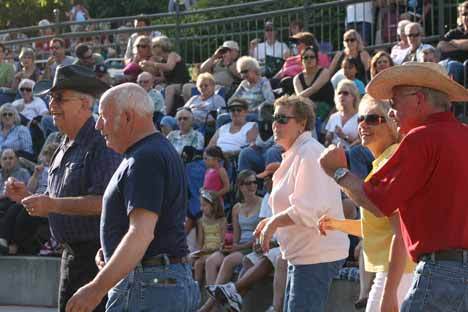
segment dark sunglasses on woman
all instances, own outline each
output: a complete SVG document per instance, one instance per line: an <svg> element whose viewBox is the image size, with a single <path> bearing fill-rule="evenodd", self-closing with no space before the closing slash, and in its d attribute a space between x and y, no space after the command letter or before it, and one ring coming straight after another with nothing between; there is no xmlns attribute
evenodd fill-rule
<svg viewBox="0 0 468 312"><path fill-rule="evenodd" d="M281 124L287 124L289 121L289 119L297 118L294 116L289 116L281 114L276 114L274 115L273 116L273 121L278 123Z"/></svg>
<svg viewBox="0 0 468 312"><path fill-rule="evenodd" d="M358 124L364 121L366 124L371 125L378 125L386 122L386 121L385 117L380 115L374 114L370 114L366 115L359 115L357 120L358 122Z"/></svg>

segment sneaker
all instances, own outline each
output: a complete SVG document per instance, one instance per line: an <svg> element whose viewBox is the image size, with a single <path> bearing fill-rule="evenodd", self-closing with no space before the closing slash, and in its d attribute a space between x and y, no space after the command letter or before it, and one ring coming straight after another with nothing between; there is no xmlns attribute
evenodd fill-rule
<svg viewBox="0 0 468 312"><path fill-rule="evenodd" d="M215 294L215 299L219 302L223 304L229 311L241 312L242 302L242 297L238 294L236 289L234 283L230 282L230 283L220 285L216 285Z"/></svg>

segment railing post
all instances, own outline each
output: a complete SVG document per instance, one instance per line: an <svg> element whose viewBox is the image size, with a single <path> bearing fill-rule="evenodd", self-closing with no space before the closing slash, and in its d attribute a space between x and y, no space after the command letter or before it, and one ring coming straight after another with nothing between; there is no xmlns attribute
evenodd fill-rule
<svg viewBox="0 0 468 312"><path fill-rule="evenodd" d="M308 19L307 10L309 5L311 1L312 0L304 0L303 11L303 20L304 30L310 31L309 30Z"/></svg>
<svg viewBox="0 0 468 312"><path fill-rule="evenodd" d="M54 9L53 12L55 20L55 31L57 35L59 35L61 34L60 23L60 9Z"/></svg>
<svg viewBox="0 0 468 312"><path fill-rule="evenodd" d="M438 5L438 34L442 35L443 34L445 33L445 23L444 0L438 0L437 3L438 1L437 7Z"/></svg>
<svg viewBox="0 0 468 312"><path fill-rule="evenodd" d="M175 50L179 53L181 53L180 49L179 51L180 45L180 9L178 1L175 1L176 15L176 25L175 44Z"/></svg>

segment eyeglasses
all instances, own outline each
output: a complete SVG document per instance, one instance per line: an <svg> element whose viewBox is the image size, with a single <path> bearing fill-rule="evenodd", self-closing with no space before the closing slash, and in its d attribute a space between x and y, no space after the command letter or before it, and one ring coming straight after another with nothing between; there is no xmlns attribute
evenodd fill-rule
<svg viewBox="0 0 468 312"><path fill-rule="evenodd" d="M350 92L348 91L340 91L339 90L338 95L349 96L350 94Z"/></svg>
<svg viewBox="0 0 468 312"><path fill-rule="evenodd" d="M32 90L32 88L23 87L19 89L21 90L19 91L24 92L31 92Z"/></svg>
<svg viewBox="0 0 468 312"><path fill-rule="evenodd" d="M203 89L201 88L206 88L210 87L210 84L201 84L200 83L199 88Z"/></svg>
<svg viewBox="0 0 468 312"><path fill-rule="evenodd" d="M363 121L368 125L375 126L386 122L386 121L385 117L380 115L374 114L369 114L367 115L361 115L357 117L358 124L362 123Z"/></svg>
<svg viewBox="0 0 468 312"><path fill-rule="evenodd" d="M181 116L183 117L178 117L177 120L180 121L185 121L189 119L189 117Z"/></svg>
<svg viewBox="0 0 468 312"><path fill-rule="evenodd" d="M139 44L135 46L138 48L143 48L141 49L147 48L150 46L148 45L143 44Z"/></svg>
<svg viewBox="0 0 468 312"><path fill-rule="evenodd" d="M464 12L460 14L461 16L466 17L468 16L468 12Z"/></svg>
<svg viewBox="0 0 468 312"><path fill-rule="evenodd" d="M347 38L349 39L344 39L344 42L354 42L357 40L354 38Z"/></svg>
<svg viewBox="0 0 468 312"><path fill-rule="evenodd" d="M138 81L138 84L145 84L150 82L150 80L142 80Z"/></svg>
<svg viewBox="0 0 468 312"><path fill-rule="evenodd" d="M249 70L247 69L243 69L245 70L241 70L240 73L241 74L247 74Z"/></svg>
<svg viewBox="0 0 468 312"><path fill-rule="evenodd" d="M287 124L289 121L289 119L293 119L297 117L293 116L289 116L281 114L276 114L274 115L273 116L273 121L278 123L281 124Z"/></svg>
<svg viewBox="0 0 468 312"><path fill-rule="evenodd" d="M60 46L51 46L52 51L53 50L57 50L63 48Z"/></svg>
<svg viewBox="0 0 468 312"><path fill-rule="evenodd" d="M420 33L415 33L411 34L406 34L407 37L419 37L420 35Z"/></svg>
<svg viewBox="0 0 468 312"><path fill-rule="evenodd" d="M302 60L315 60L316 58L316 56L314 55L304 55L302 58Z"/></svg>
<svg viewBox="0 0 468 312"><path fill-rule="evenodd" d="M253 181L246 181L241 184L241 185L248 186L253 185L257 185L257 181L255 180L256 181L251 180Z"/></svg>
<svg viewBox="0 0 468 312"><path fill-rule="evenodd" d="M229 111L233 113L239 113L245 110L241 108L230 108Z"/></svg>
<svg viewBox="0 0 468 312"><path fill-rule="evenodd" d="M6 112L1 115L4 117L12 117L14 114L11 112Z"/></svg>

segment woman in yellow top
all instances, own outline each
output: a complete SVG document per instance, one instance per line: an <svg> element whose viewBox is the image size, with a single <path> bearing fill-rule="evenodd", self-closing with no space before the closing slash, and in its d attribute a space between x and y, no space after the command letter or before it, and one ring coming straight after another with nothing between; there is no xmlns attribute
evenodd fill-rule
<svg viewBox="0 0 468 312"><path fill-rule="evenodd" d="M400 218L398 212L389 218L385 217L379 218L366 210L361 208L361 220L342 220L331 218L325 215L319 221L319 230L325 235L327 230L337 230L363 238L365 271L376 273L367 304L366 312L399 311L399 307L412 283L412 275L415 265L409 258L402 239L400 225ZM368 147L374 156L373 168L367 178L383 166L397 148L398 136L395 122L388 118L388 113L391 108L389 103L385 101L378 101L367 95L361 101L359 108L359 115L358 120L360 137L364 146Z"/></svg>

